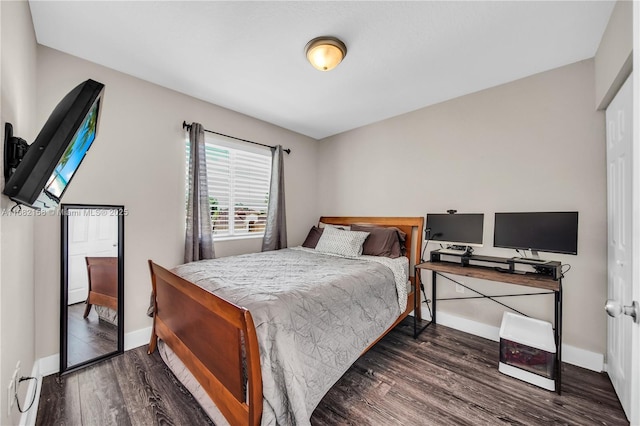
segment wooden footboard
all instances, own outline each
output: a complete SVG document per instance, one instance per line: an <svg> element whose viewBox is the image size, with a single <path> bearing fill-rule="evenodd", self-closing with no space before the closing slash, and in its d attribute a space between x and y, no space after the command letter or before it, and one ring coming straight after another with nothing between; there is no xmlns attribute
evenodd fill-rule
<svg viewBox="0 0 640 426"><path fill-rule="evenodd" d="M93 305L104 306L113 310L118 310L118 257L85 257L87 269L88 285L88 296L86 300L86 305L83 317L87 318Z"/></svg>
<svg viewBox="0 0 640 426"><path fill-rule="evenodd" d="M157 339L161 338L176 354L202 386L220 411L232 425L260 425L262 410L262 383L257 336L250 312L210 293L174 274L149 260L153 290L155 312L149 354L156 349ZM243 366L243 340L246 360L246 375ZM245 374L247 379L247 390L245 395L244 386Z"/></svg>

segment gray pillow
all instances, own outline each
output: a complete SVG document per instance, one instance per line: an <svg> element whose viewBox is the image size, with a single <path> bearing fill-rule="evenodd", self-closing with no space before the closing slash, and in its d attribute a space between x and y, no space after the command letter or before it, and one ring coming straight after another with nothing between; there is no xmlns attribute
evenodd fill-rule
<svg viewBox="0 0 640 426"><path fill-rule="evenodd" d="M381 256L393 258L398 258L406 253L405 246L406 234L397 228L393 227L384 227L372 225L359 225L355 224L350 226L352 231L359 231L370 232L363 245L362 255Z"/></svg>
<svg viewBox="0 0 640 426"><path fill-rule="evenodd" d="M315 248L323 232L323 229L315 226L313 226L310 230L305 240L302 245L303 247L310 248Z"/></svg>

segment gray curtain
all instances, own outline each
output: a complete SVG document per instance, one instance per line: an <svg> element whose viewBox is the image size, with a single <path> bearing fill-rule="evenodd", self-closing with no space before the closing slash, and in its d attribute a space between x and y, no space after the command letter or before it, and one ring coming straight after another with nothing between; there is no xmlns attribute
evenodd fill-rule
<svg viewBox="0 0 640 426"><path fill-rule="evenodd" d="M215 258L213 243L212 228L208 189L204 130L201 124L193 122L189 134L190 148L187 217L185 243L185 254L184 259L185 263L205 259Z"/></svg>
<svg viewBox="0 0 640 426"><path fill-rule="evenodd" d="M265 233L263 238L262 251L278 250L287 247L286 221L285 204L284 177L283 150L281 145L271 148L272 154L272 165L269 198Z"/></svg>

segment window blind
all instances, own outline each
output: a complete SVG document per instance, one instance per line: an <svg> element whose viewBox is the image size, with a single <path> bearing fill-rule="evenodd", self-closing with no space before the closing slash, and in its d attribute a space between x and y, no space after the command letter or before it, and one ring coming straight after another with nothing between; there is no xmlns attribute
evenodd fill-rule
<svg viewBox="0 0 640 426"><path fill-rule="evenodd" d="M238 147L232 147L227 143L217 143L215 138L207 137L205 142L209 198L214 238L253 236L260 236L264 235L268 202L271 170L271 152L267 150L252 151L244 150ZM186 146L186 162L188 171L189 148L188 140Z"/></svg>

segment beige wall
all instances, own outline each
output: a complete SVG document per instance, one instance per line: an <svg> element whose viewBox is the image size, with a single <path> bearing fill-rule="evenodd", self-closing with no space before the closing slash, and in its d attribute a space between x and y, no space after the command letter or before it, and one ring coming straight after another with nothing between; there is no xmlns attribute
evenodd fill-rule
<svg viewBox="0 0 640 426"><path fill-rule="evenodd" d="M15 215L6 212L15 204L3 195L0 201L2 212L0 219L0 325L1 372L0 424L17 424L20 416L15 403L10 417L7 417L7 388L17 362L21 362L20 375L30 376L34 362L34 276L33 272L34 258L34 217ZM35 137L36 70L36 45L29 7L26 1L14 2L0 2L1 26L1 106L0 121L4 138L4 122L11 122L14 127L14 135L21 137L31 143ZM20 387L21 404L24 400L27 386L24 382ZM28 208L22 212L28 214Z"/></svg>
<svg viewBox="0 0 640 426"><path fill-rule="evenodd" d="M617 1L595 56L596 94L596 104L599 109L605 109L618 91L630 73L632 68L633 30L632 7L633 1Z"/></svg>
<svg viewBox="0 0 640 426"><path fill-rule="evenodd" d="M289 245L298 245L303 241L310 225L317 220L316 195L311 189L315 187L317 141L223 108L215 106L115 71L45 47L39 46L37 82L38 92L37 124L42 125L55 105L72 87L89 77L106 84L99 134L63 199L65 203L122 204L130 211L125 221L125 333L151 326L151 320L145 314L149 300L150 286L147 258L169 267L182 263L184 242L184 141L183 120L200 122L207 128L235 136L268 144L279 144L292 149L292 153L285 157L285 178ZM37 310L36 351L38 358L58 353L59 277L59 217L36 218L36 304ZM215 243L218 257L260 250L261 239Z"/></svg>
<svg viewBox="0 0 640 426"><path fill-rule="evenodd" d="M380 215L421 216L427 213L443 213L448 209L485 214L484 247L477 249L477 253L508 257L515 256L515 251L493 248L493 213L507 211L579 211L579 244L577 256L545 254L547 258L557 259L572 266L564 281L564 343L604 355L606 347L606 319L602 308L607 292L606 263L606 196L604 115L594 109L594 61L587 60L463 97L357 129L321 141L318 162L320 213L336 215ZM485 300L461 302L441 302L438 310L499 327L502 309ZM553 320L552 300L548 295L513 299L514 305L544 319ZM509 290L502 285L462 278L463 283L473 283L491 295ZM442 295L458 296L449 284L441 284ZM428 251L436 248L434 244L429 244Z"/></svg>

